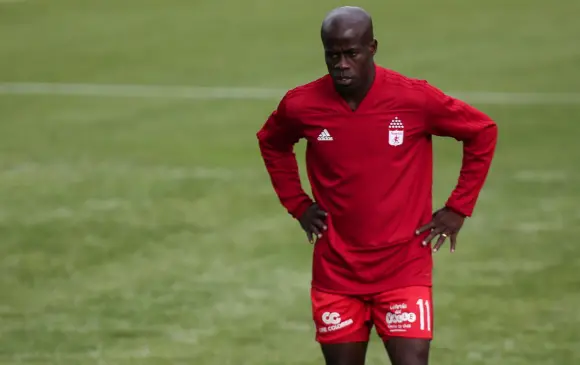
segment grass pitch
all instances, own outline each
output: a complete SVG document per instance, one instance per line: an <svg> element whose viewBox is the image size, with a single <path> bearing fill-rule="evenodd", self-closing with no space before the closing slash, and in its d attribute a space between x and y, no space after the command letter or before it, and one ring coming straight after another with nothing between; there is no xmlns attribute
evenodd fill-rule
<svg viewBox="0 0 580 365"><path fill-rule="evenodd" d="M279 206L258 153L255 134L278 99L253 100L152 98L110 96L20 95L0 94L0 364L141 364L145 365L322 364L322 358L314 337L308 293L311 249L299 227ZM580 249L576 241L580 231L578 148L580 104L531 103L520 105L490 101L475 104L496 119L501 129L497 156L474 216L459 236L458 251L451 256L446 249L436 254L434 364L480 365L579 364ZM319 21L337 1L162 1L0 1L0 82L28 82L290 88L325 72L318 36ZM579 93L578 1L563 0L550 4L538 0L502 1L415 0L393 4L368 0L357 3L373 13L379 45L378 62L412 76L424 78L448 91ZM435 205L442 204L455 184L462 156L459 143L436 139ZM369 349L368 364L389 363L376 337ZM303 146L298 147L301 166Z"/></svg>

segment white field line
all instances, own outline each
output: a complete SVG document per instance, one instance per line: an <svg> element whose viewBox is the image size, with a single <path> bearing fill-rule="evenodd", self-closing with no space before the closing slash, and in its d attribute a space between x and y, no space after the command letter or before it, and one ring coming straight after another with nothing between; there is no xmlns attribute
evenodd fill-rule
<svg viewBox="0 0 580 365"><path fill-rule="evenodd" d="M119 97L136 98L160 98L206 100L252 100L267 100L278 99L284 95L286 89L276 88L242 87L217 87L183 86L139 85L115 84L49 83L17 82L5 82L0 84L0 94L11 95L48 95L81 96ZM473 92L461 91L450 91L449 94L468 102L487 104L522 105L537 105L580 104L580 93L522 93L477 91Z"/></svg>
<svg viewBox="0 0 580 365"><path fill-rule="evenodd" d="M270 88L215 87L177 86L144 85L88 84L45 83L0 83L0 94L27 95L50 95L83 96L124 97L134 97L157 98L210 100L221 99L271 99L280 97L284 95L285 90Z"/></svg>

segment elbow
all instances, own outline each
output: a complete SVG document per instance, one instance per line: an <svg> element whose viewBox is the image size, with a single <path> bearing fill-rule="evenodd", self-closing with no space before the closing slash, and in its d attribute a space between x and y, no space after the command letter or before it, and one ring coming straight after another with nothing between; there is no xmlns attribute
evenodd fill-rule
<svg viewBox="0 0 580 365"><path fill-rule="evenodd" d="M267 134L262 131L261 131L256 134L256 135L258 143L258 148L259 146L260 151L263 151L275 149L275 145L268 136Z"/></svg>
<svg viewBox="0 0 580 365"><path fill-rule="evenodd" d="M490 145L491 143L494 150L497 143L499 132L497 123L494 121L490 121L490 123L487 129L487 133L489 134L489 138L488 138Z"/></svg>
<svg viewBox="0 0 580 365"><path fill-rule="evenodd" d="M489 119L476 134L473 139L481 139L495 143L498 137L498 127L497 123L493 120Z"/></svg>
<svg viewBox="0 0 580 365"><path fill-rule="evenodd" d="M495 151L497 143L498 137L498 127L495 122L490 120L490 122L488 123L476 133L469 138L463 139L464 151L469 154L479 155L480 156L489 155L493 155Z"/></svg>

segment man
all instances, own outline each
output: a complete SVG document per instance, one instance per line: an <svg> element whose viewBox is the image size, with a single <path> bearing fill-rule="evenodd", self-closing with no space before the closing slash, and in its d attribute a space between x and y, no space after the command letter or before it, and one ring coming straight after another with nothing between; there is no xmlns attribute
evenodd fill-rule
<svg viewBox="0 0 580 365"><path fill-rule="evenodd" d="M317 340L320 344L327 365L363 365L371 328L375 326L393 365L427 365L433 330L432 273L432 255L449 237L451 251L455 251L457 234L466 217L471 216L477 199L488 173L496 145L497 126L489 117L463 102L446 95L425 81L409 78L375 64L374 58L377 48L371 18L362 8L342 7L330 12L323 21L321 34L328 74L315 81L288 91L257 135L262 156L278 197L290 215L299 221L311 242L316 241L313 254L311 300ZM432 213L432 135L452 137L463 142L463 163L457 185L443 208ZM307 140L306 163L314 201L302 189L293 147L302 137Z"/></svg>

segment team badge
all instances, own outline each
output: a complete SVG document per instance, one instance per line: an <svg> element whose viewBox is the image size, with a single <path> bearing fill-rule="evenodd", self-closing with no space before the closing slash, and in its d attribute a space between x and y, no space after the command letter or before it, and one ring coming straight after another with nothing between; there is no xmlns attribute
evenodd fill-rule
<svg viewBox="0 0 580 365"><path fill-rule="evenodd" d="M389 127L389 144L393 146L398 146L402 144L403 143L404 135L404 127L402 121L396 117L390 122Z"/></svg>

